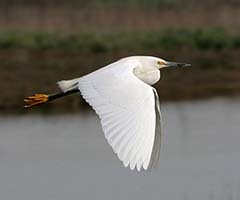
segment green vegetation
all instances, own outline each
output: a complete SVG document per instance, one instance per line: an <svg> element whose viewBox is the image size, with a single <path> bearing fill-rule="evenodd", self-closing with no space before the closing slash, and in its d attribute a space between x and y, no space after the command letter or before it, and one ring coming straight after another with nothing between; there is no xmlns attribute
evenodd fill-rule
<svg viewBox="0 0 240 200"><path fill-rule="evenodd" d="M215 51L225 49L231 49L240 48L240 36L228 33L222 29L216 28L210 29L199 29L195 30L177 29L169 29L162 31L153 31L137 32L133 31L125 32L112 32L106 33L87 32L70 34L50 33L26 32L0 32L0 49L7 49L20 48L42 50L49 50L54 49L67 51L71 51L96 53L114 51L128 51L145 49L170 50L174 50L184 48L191 48L201 50L213 50Z"/></svg>
<svg viewBox="0 0 240 200"><path fill-rule="evenodd" d="M240 36L229 33L220 29L199 29L195 30L177 29L170 29L163 31L135 32L134 31L124 32L101 32L103 33L90 32L69 34L53 33L21 32L0 32L0 55L1 71L0 76L1 84L0 111L4 112L11 110L15 112L24 112L22 109L22 101L24 97L38 92L50 93L54 92L58 89L54 83L59 80L65 79L69 79L82 76L120 58L131 55L155 55L171 61L187 62L191 63L194 67L175 70L171 69L166 69L161 71L162 77L161 84L156 85L162 100L174 100L199 98L212 96L225 95L239 95L240 88L239 81L239 77L240 71L238 65L239 61L240 43ZM77 111L87 106L81 101L73 95L60 101L47 105L48 110L61 107L62 111Z"/></svg>

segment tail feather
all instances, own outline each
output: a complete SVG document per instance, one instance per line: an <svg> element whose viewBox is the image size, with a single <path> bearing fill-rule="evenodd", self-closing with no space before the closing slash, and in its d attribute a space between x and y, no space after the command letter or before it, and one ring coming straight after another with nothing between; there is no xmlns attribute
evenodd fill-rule
<svg viewBox="0 0 240 200"><path fill-rule="evenodd" d="M78 89L78 84L79 78L76 79L69 80L65 80L59 81L57 83L60 89L64 92L70 91L71 90Z"/></svg>

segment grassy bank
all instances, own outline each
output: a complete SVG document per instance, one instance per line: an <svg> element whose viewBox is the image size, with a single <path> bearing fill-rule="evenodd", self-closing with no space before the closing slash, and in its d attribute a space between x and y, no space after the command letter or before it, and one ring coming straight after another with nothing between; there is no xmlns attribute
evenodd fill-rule
<svg viewBox="0 0 240 200"><path fill-rule="evenodd" d="M217 51L226 49L231 50L240 48L240 35L238 34L229 33L223 29L219 28L211 28L207 29L196 29L192 30L182 29L169 29L157 31L142 31L114 32L85 32L70 34L39 32L24 32L18 31L0 32L0 49L11 49L22 48L32 50L61 50L67 52L94 53L100 53L122 51L130 51L155 49L160 51L181 49L186 48L201 50L205 51L206 50Z"/></svg>
<svg viewBox="0 0 240 200"><path fill-rule="evenodd" d="M196 99L213 96L232 95L240 95L240 86L239 82L240 78L239 58L240 52L240 40L239 35L228 32L218 28L213 28L209 29L169 29L158 31L154 31L104 32L101 33L91 32L69 34L38 32L0 32L0 88L1 92L0 101L0 112L25 112L23 109L23 98L37 92L49 93L57 91L56 81L64 79L69 79L82 76L122 57L133 55L153 55L164 58L171 61L188 62L194 65L190 68L180 69L166 69L161 71L162 79L156 86L162 101L171 100ZM66 112L75 111L86 108L86 103L75 95L63 99L42 107L42 110ZM37 107L34 111L38 111Z"/></svg>

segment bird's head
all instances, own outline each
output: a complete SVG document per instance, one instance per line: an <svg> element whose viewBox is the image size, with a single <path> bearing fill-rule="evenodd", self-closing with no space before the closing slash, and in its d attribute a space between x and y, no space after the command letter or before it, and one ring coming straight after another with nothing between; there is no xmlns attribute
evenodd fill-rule
<svg viewBox="0 0 240 200"><path fill-rule="evenodd" d="M172 62L164 60L160 58L150 56L146 56L144 60L145 64L146 64L156 67L157 69L161 69L167 67L186 67L191 66L191 64L176 62Z"/></svg>

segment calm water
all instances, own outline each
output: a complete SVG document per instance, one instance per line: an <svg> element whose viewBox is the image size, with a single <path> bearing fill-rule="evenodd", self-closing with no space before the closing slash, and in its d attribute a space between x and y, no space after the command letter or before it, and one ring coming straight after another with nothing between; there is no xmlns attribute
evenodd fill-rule
<svg viewBox="0 0 240 200"><path fill-rule="evenodd" d="M11 116L0 116L0 199L9 200L55 200L78 199L118 200L129 199L138 199L191 200L240 200L240 99L214 99L206 101L162 104L163 124L163 142L159 168L151 172L140 173L124 168L104 139L98 119L93 112L76 115L49 116L39 115Z"/></svg>

